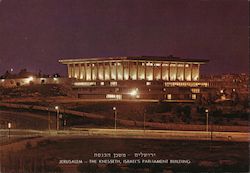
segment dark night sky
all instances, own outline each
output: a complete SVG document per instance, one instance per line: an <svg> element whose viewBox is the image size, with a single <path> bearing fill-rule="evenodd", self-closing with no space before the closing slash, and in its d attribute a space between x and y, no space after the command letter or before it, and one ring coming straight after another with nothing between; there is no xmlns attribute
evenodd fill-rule
<svg viewBox="0 0 250 173"><path fill-rule="evenodd" d="M158 55L163 56L172 55L187 58L199 58L210 59L210 64L203 66L203 73L231 73L248 72L248 0L242 0L134 0L0 0L0 74L13 67L15 71L25 68L31 71L37 72L40 68L44 73L52 73L57 72L66 74L66 67L56 62L62 57L66 58L110 56Z"/></svg>

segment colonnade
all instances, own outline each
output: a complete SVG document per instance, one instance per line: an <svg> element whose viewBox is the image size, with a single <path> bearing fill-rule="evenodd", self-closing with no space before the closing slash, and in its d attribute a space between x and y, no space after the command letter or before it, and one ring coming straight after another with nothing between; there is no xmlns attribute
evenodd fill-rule
<svg viewBox="0 0 250 173"><path fill-rule="evenodd" d="M200 64L193 62L171 62L165 61L161 62L157 61L143 61L129 60L125 61L115 60L110 61L99 61L76 63L71 63L67 64L68 68L68 74L69 78L73 78L80 79L84 81L107 80L155 80L176 81L195 81L199 80L199 76Z"/></svg>

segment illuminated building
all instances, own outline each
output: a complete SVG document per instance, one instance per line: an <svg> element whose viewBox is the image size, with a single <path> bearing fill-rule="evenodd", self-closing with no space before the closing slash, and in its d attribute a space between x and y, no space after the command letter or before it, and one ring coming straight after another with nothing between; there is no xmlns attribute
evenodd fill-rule
<svg viewBox="0 0 250 173"><path fill-rule="evenodd" d="M208 87L208 83L200 80L200 66L209 61L200 59L187 59L170 56L166 57L152 56L133 56L129 57L104 57L92 58L70 59L59 60L60 63L67 65L68 71L68 77L76 79L73 85L74 88L77 92L79 98L94 99L142 99L165 100L195 100L200 92L200 89Z"/></svg>

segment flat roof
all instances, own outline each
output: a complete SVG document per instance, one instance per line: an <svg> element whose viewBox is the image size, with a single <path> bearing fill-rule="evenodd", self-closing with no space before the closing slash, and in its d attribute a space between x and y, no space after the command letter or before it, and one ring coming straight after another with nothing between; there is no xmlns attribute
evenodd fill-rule
<svg viewBox="0 0 250 173"><path fill-rule="evenodd" d="M201 59L193 59L176 57L171 55L165 57L163 56L133 56L115 57L101 57L85 58L67 59L63 59L59 60L60 63L65 64L77 63L90 62L101 61L99 62L106 61L124 61L133 60L150 61L164 61L181 62L192 62L201 63L201 64L209 62L209 60Z"/></svg>

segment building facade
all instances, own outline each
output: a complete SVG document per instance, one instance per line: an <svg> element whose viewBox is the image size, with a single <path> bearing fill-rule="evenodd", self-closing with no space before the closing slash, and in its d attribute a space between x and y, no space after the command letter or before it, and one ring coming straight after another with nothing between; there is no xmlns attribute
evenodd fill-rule
<svg viewBox="0 0 250 173"><path fill-rule="evenodd" d="M170 56L166 57L150 56L137 56L135 57L105 57L93 58L71 59L59 60L60 63L67 65L69 78L74 78L73 88L77 93L79 98L92 99L115 99L119 100L126 99L173 100L195 100L201 92L201 90L209 87L208 83L200 80L200 66L208 62L207 60L195 59L187 59Z"/></svg>

